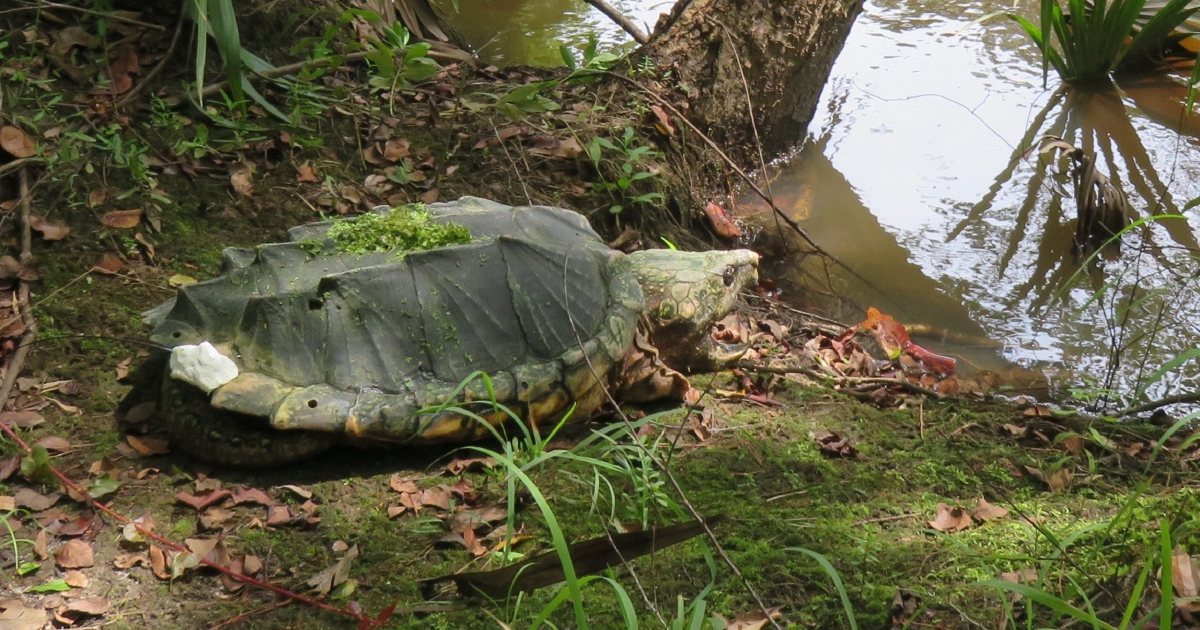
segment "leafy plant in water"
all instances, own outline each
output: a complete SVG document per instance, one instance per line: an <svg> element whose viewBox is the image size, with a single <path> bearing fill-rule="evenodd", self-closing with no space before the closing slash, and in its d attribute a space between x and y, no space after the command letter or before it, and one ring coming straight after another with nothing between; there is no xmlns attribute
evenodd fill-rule
<svg viewBox="0 0 1200 630"><path fill-rule="evenodd" d="M565 45L560 44L559 51L565 66L573 73L580 71L586 72L590 71L595 72L608 70L615 62L619 60L621 56L611 53L598 53L598 39L593 32L588 38L588 42L580 48L582 55L582 65L578 62L573 52Z"/></svg>
<svg viewBox="0 0 1200 630"><path fill-rule="evenodd" d="M999 13L986 16L979 21L998 15L1004 15L1017 22L1043 53L1043 78L1051 66L1067 83L1082 84L1108 81L1114 71L1146 58L1172 39L1171 33L1194 13L1198 7L1189 7L1189 0L1172 0L1144 21L1141 15L1147 0L1095 0L1091 7L1083 0L1068 0L1066 14L1058 0L1040 0L1040 25L1014 13ZM1193 70L1192 85L1197 81L1197 70Z"/></svg>
<svg viewBox="0 0 1200 630"><path fill-rule="evenodd" d="M621 212L628 204L647 203L664 200L664 195L658 191L636 194L632 187L636 182L654 177L656 173L644 167L644 162L649 158L661 155L648 146L637 144L633 127L626 127L618 144L599 136L594 137L584 148L599 171L601 162L605 157L605 151L615 155L620 173L615 181L603 181L593 184L593 190L598 193L610 193L618 202L610 207L609 211L615 214Z"/></svg>

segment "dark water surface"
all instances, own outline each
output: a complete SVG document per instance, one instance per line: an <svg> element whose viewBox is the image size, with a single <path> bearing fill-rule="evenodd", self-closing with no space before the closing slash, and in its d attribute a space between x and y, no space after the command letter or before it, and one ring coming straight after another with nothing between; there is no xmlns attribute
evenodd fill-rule
<svg viewBox="0 0 1200 630"><path fill-rule="evenodd" d="M1180 120L1181 83L1167 76L1121 80L1119 90L1055 98L1056 76L1044 88L1038 52L1016 25L997 18L981 26L970 22L998 10L1036 16L1036 5L1028 1L869 0L835 66L807 140L792 158L770 167L771 188L779 206L856 274L835 271L836 287L859 307L875 306L903 321L947 332L938 347L961 356L967 365L999 370L1014 365L1040 370L1063 389L1091 381L1132 392L1149 369L1200 343L1196 218L1157 220L1127 236L1120 253L1081 271L1072 256L1075 209L1073 199L1053 195L1060 167L1038 168L1036 155L1026 161L1014 156L1043 134L1052 133L1097 154L1100 168L1128 194L1133 219L1180 212L1188 200L1200 196L1200 123ZM483 47L485 57L496 63L558 64L557 43L579 44L592 32L616 46L629 38L581 1L489 2L458 0L460 28ZM670 2L616 2L636 22L651 24ZM1153 396L1194 388L1195 367L1185 377L1169 377L1151 391ZM799 278L801 263L784 258L771 269L783 279ZM831 314L853 323L862 313L844 304L823 306ZM759 222L770 236L774 224L758 209ZM745 199L745 211L755 215L755 200ZM488 19L474 19L486 5Z"/></svg>

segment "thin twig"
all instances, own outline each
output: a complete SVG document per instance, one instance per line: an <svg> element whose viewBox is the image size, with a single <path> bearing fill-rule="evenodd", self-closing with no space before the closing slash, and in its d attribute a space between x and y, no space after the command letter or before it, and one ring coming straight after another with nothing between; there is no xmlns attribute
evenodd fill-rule
<svg viewBox="0 0 1200 630"><path fill-rule="evenodd" d="M20 261L25 262L32 256L31 251L32 236L31 217L31 191L28 179L28 169L22 169L20 173L19 191L21 200L21 225L22 223Z"/></svg>
<svg viewBox="0 0 1200 630"><path fill-rule="evenodd" d="M145 22L131 18L125 17L119 14L103 12L75 6L66 5L50 2L42 1L35 5L33 4L26 6L0 11L0 14L7 13L32 10L37 11L48 9L56 9L73 11L97 16L115 21L127 23L143 27L161 31L165 31L168 29L160 25Z"/></svg>
<svg viewBox="0 0 1200 630"><path fill-rule="evenodd" d="M130 104L163 69L172 58L181 34L187 11L187 4L194 0L183 0L173 35L168 47L167 51L163 57L151 70L141 77L140 81L114 103L116 108L123 108Z"/></svg>
<svg viewBox="0 0 1200 630"><path fill-rule="evenodd" d="M738 49L731 32L720 20L712 19L715 23L721 27L725 34L730 49L733 54L735 63L743 86L748 116L755 142L760 171L763 175L768 201L773 203L773 192L771 188L771 178L765 163L765 158L755 119L752 97L749 88ZM782 230L779 225L779 215L773 213L776 229L780 236L786 253L789 253L787 240L782 238Z"/></svg>
<svg viewBox="0 0 1200 630"><path fill-rule="evenodd" d="M0 177L20 168L32 160L36 160L38 158L21 158L0 166Z"/></svg>
<svg viewBox="0 0 1200 630"><path fill-rule="evenodd" d="M764 366L748 363L739 363L736 368L760 373L773 374L800 374L823 380L830 381L839 386L870 385L896 385L912 393L917 393L937 399L944 398L946 395L910 382L901 378L875 377L841 377L817 371L810 368L794 367L774 367Z"/></svg>
<svg viewBox="0 0 1200 630"><path fill-rule="evenodd" d="M649 37L636 25L622 14L616 9L603 0L586 0L588 4L594 7L606 15L631 35L638 44L644 45L648 43Z"/></svg>
<svg viewBox="0 0 1200 630"><path fill-rule="evenodd" d="M1174 404L1200 402L1200 392L1194 392L1192 393L1182 394L1166 397L1162 399L1135 406L1131 406L1119 412L1116 417L1123 417L1157 409L1166 406Z"/></svg>
<svg viewBox="0 0 1200 630"><path fill-rule="evenodd" d="M892 515L885 517L881 517L856 521L850 525L852 527L858 527L862 525L889 522L921 516L921 513L907 513L909 514Z"/></svg>
<svg viewBox="0 0 1200 630"><path fill-rule="evenodd" d="M253 610L240 613L208 628L208 630L217 630L234 624L253 616L273 611L292 604L294 600L287 599L264 607Z"/></svg>

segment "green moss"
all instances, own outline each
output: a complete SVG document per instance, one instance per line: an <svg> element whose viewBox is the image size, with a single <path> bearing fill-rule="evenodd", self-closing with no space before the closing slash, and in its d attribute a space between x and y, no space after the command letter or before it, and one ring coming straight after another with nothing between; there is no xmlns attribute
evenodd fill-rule
<svg viewBox="0 0 1200 630"><path fill-rule="evenodd" d="M386 215L370 213L337 221L330 228L328 234L339 253L360 254L394 251L401 253L425 250L439 247L467 243L472 239L466 227L451 222L441 223L434 222L432 216L420 203L396 208Z"/></svg>
<svg viewBox="0 0 1200 630"><path fill-rule="evenodd" d="M308 255L311 257L315 257L320 254L323 248L323 244L319 241L314 239L305 239L297 242L297 246Z"/></svg>

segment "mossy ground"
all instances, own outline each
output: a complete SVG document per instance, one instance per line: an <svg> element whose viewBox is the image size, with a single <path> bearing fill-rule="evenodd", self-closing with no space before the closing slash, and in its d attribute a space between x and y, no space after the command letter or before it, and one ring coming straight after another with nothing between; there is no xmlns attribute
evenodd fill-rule
<svg viewBox="0 0 1200 630"><path fill-rule="evenodd" d="M600 176L591 161L532 154L545 134L619 137L627 125L650 138L636 103L622 103L623 94L582 85L549 92L568 111L593 115L588 125L547 112L513 124L493 110L452 109L430 119L431 102L413 91L391 102L352 83L362 75L340 75L327 93L340 103L285 129L263 120L232 129L204 123L194 112L157 106L148 98L125 113L88 118L46 95L78 91L39 62L39 52L16 42L13 27L2 81L6 119L59 153L34 196L35 211L72 227L65 241L34 243L40 279L34 286L33 310L42 328L25 372L46 381L73 379L81 388L74 396L51 394L80 408L79 414L44 408L45 423L22 432L27 440L60 435L73 445L54 465L81 480L95 461L109 457L124 485L111 497L113 509L132 517L152 515L161 534L180 541L199 532L196 511L174 500L203 473L231 485L265 488L297 507L305 501L280 487L291 484L311 490L321 522L309 527L262 527L264 508L240 505L219 530L230 549L262 558L268 580L294 589L341 557L337 540L362 550L349 575L359 584L352 597L370 612L422 604L417 580L486 566L457 546L438 543L447 530L431 509L388 519L398 494L388 486L393 475L411 476L424 488L441 482L442 451L336 451L301 465L261 472L210 469L176 454L132 459L112 413L129 388L117 380L117 365L136 356L147 333L139 313L173 295L172 276L211 277L219 268L222 248L282 240L292 225L384 202L411 203L432 188L418 182L393 187L381 196L363 191L363 182L397 165L368 163L359 143L376 141L381 125L403 137L444 199L470 194L508 203L548 203L577 208L615 233L609 209L617 200L587 192ZM643 627L659 627L647 599L669 621L681 596L690 604L705 591L706 610L732 617L755 609L747 585L769 606L780 606L790 627L849 627L831 578L800 547L825 555L839 574L861 627L886 627L898 588L916 593L921 602L911 627L1004 627L1008 597L975 584L1007 571L1036 570L1043 587L1082 605L1081 590L1114 621L1137 572L1156 552L1159 522L1170 523L1184 549L1195 546L1196 479L1192 465L1165 451L1147 471L1147 449L1130 456L1120 447L1146 441L1129 427L1097 426L1116 446L1091 438L1074 455L1058 439L1067 429L1000 404L912 399L905 409L880 410L815 386L791 383L777 395L784 408L708 400L712 437L702 442L684 435L670 458L670 471L698 513L726 515L715 534L741 579L718 557L708 566L704 544L694 540L643 558L612 574L629 592ZM145 550L120 543L120 528L107 521L95 539L96 566L86 569L92 584L58 596L23 591L59 576L51 561L23 578L0 555L1 585L36 605L56 598L106 595L113 606L102 620L110 628L208 627L244 615L233 628L351 628L351 620L297 604L269 610L274 596L252 589L230 594L214 576L194 571L172 582L156 579L147 567L115 569L118 554ZM611 477L614 501L589 466L561 457L530 470L571 541L599 535L616 522L676 523L681 499L665 478L623 450L604 454L629 472ZM435 628L500 627L494 616L525 628L556 592L546 588L514 606L485 605L431 614L397 614L390 627ZM929 527L940 502L972 509L980 498L1011 510L1009 516L948 535ZM596 582L583 592L593 627L624 627L613 590ZM545 518L536 508L526 506L514 518L523 529L517 551L528 556L550 549ZM96 219L108 211L154 205L162 210L161 228L108 229ZM454 89L498 93L533 76L518 71L500 78L463 75L443 77ZM506 487L501 472L467 472L485 505L504 504ZM829 458L812 439L822 429L843 434L859 452L856 458ZM1070 471L1074 484L1054 493L1020 467ZM231 191L230 163L257 164L250 194ZM16 475L0 483L0 497L26 487L51 492ZM38 527L20 510L14 538L32 541ZM647 438L661 457L674 430L664 425ZM91 271L109 253L123 264L114 275ZM103 140L90 143L51 133L56 127ZM251 29L247 40L262 50L287 49L262 45L263 29ZM509 126L523 127L515 142L494 141ZM552 617L560 628L573 625L568 606ZM1004 424L1033 428L1020 440ZM16 549L27 560L33 547L22 541ZM151 169L133 167L141 150ZM63 510L76 515L82 506L65 501ZM0 453L18 452L4 439Z"/></svg>

